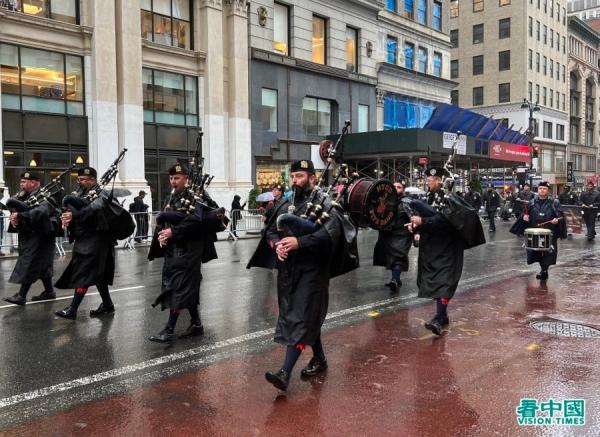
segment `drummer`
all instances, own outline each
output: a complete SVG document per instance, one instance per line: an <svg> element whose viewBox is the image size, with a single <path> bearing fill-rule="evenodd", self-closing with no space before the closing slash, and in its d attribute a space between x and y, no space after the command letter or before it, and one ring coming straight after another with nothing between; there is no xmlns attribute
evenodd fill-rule
<svg viewBox="0 0 600 437"><path fill-rule="evenodd" d="M557 260L558 245L557 238L566 238L566 229L560 204L557 199L552 199L549 195L549 187L548 182L543 181L539 183L536 197L529 202L528 214L524 214L522 218L526 223L526 228L544 228L552 230L552 240L550 250L546 251L537 251L527 250L527 264L540 263L541 270L535 277L542 281L548 280L548 269L550 265L555 265Z"/></svg>

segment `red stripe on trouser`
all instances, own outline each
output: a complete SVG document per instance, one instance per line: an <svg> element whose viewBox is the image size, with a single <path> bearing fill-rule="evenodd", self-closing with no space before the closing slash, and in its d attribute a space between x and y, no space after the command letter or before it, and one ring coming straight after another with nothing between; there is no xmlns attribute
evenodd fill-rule
<svg viewBox="0 0 600 437"><path fill-rule="evenodd" d="M448 298L440 298L440 300L441 304L447 306L449 303L450 299Z"/></svg>
<svg viewBox="0 0 600 437"><path fill-rule="evenodd" d="M87 287L80 287L75 289L75 293L80 294L86 294L86 293L88 289Z"/></svg>
<svg viewBox="0 0 600 437"><path fill-rule="evenodd" d="M303 343L299 343L294 347L297 349L301 351L301 352L304 351L306 345Z"/></svg>

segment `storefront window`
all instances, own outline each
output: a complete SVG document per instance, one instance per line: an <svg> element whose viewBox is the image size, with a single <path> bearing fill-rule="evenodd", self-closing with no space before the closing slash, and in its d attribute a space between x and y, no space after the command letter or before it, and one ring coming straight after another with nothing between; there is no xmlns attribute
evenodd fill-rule
<svg viewBox="0 0 600 437"><path fill-rule="evenodd" d="M47 51L9 45L0 44L0 62L2 81L2 107L6 109L54 113L66 113L74 115L84 115L83 63L81 57Z"/></svg>
<svg viewBox="0 0 600 437"><path fill-rule="evenodd" d="M78 0L1 0L0 6L12 10L30 15L53 19L59 21L76 24L78 23Z"/></svg>
<svg viewBox="0 0 600 437"><path fill-rule="evenodd" d="M358 131L356 132L367 132L369 129L369 106L367 105L358 105Z"/></svg>
<svg viewBox="0 0 600 437"><path fill-rule="evenodd" d="M164 124L198 126L198 102L197 78L183 75L156 70L142 69L143 89L144 121Z"/></svg>
<svg viewBox="0 0 600 437"><path fill-rule="evenodd" d="M263 163L257 162L256 167L256 185L264 189L268 189L272 185L277 183L286 186L289 181L289 175L287 166L285 164L273 163Z"/></svg>
<svg viewBox="0 0 600 437"><path fill-rule="evenodd" d="M186 49L192 49L191 17L189 0L152 0L154 1L143 0L141 3L141 28L142 38L151 41L161 44L173 46Z"/></svg>

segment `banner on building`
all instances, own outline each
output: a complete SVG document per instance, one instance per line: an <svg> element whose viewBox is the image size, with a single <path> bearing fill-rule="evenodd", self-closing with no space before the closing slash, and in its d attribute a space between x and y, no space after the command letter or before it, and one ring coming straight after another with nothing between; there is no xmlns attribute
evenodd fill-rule
<svg viewBox="0 0 600 437"><path fill-rule="evenodd" d="M563 212L564 218L566 222L567 230L569 234L582 234L582 208L577 206L570 206L562 205L561 209Z"/></svg>
<svg viewBox="0 0 600 437"><path fill-rule="evenodd" d="M490 141L489 154L491 159L507 161L514 161L527 163L531 163L531 155L528 145L519 145L496 141Z"/></svg>
<svg viewBox="0 0 600 437"><path fill-rule="evenodd" d="M573 170L573 162L569 161L568 163L567 161L567 183L571 183L575 182Z"/></svg>
<svg viewBox="0 0 600 437"><path fill-rule="evenodd" d="M443 132L443 148L450 149L452 148L457 138L457 134L449 132ZM461 135L456 144L456 154L461 155L466 155L466 139L467 139L466 135Z"/></svg>

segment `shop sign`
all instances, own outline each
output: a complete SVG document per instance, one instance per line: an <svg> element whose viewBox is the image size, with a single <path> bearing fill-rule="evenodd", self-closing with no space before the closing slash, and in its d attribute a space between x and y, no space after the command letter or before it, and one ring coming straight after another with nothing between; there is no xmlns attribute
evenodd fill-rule
<svg viewBox="0 0 600 437"><path fill-rule="evenodd" d="M529 163L531 162L531 158L529 146L525 145L518 145L497 141L490 141L489 153L490 159L494 159L506 161L513 161Z"/></svg>
<svg viewBox="0 0 600 437"><path fill-rule="evenodd" d="M573 183L574 181L573 166L573 162L569 161L568 163L567 161L567 183Z"/></svg>
<svg viewBox="0 0 600 437"><path fill-rule="evenodd" d="M461 155L466 155L466 139L467 139L466 135L461 135L457 142L457 134L449 132L443 132L443 148L450 149L454 146L456 147L456 154Z"/></svg>

